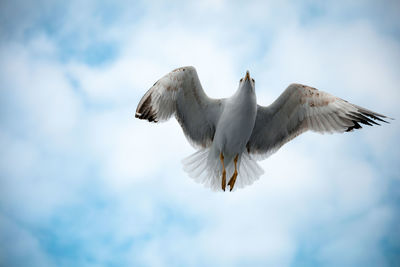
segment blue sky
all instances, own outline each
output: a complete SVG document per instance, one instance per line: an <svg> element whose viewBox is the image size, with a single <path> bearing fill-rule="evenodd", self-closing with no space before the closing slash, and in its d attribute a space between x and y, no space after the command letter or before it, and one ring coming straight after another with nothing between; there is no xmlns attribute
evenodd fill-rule
<svg viewBox="0 0 400 267"><path fill-rule="evenodd" d="M0 6L0 145L0 266L394 266L400 264L400 174L399 128L400 74L400 6L397 1L239 1L233 3L226 1L64 1L1 1ZM215 193L191 180L182 170L181 159L194 152L175 120L156 125L134 119L135 108L142 95L157 79L174 68L186 65L195 65L207 95L214 97L225 97L234 93L239 79L248 68L256 81L257 100L261 105L269 105L292 81L310 85L359 105L396 118L391 124L340 135L304 134L283 147L275 154L260 163L266 172L256 183L233 193Z"/></svg>

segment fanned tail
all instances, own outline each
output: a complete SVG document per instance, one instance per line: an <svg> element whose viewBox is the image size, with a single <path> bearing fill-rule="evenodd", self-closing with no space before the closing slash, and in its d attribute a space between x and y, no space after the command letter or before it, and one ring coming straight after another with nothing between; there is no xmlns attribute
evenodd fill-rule
<svg viewBox="0 0 400 267"><path fill-rule="evenodd" d="M184 171L198 183L200 183L214 191L222 191L221 185L222 179L222 166L218 157L216 158L209 158L214 156L210 152L210 148L203 148L182 160ZM235 183L234 190L237 188L242 188L248 185L250 185L260 177L264 172L257 162L249 155L247 151L245 151L239 156L238 167L238 176ZM226 176L228 182L234 171L234 165L232 161L226 166Z"/></svg>

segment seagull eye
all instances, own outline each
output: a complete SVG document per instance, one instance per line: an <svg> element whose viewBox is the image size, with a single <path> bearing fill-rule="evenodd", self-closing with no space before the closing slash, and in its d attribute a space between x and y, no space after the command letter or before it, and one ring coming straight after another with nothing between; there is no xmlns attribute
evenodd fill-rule
<svg viewBox="0 0 400 267"><path fill-rule="evenodd" d="M241 77L240 82L242 82L243 78L242 79Z"/></svg>
<svg viewBox="0 0 400 267"><path fill-rule="evenodd" d="M255 81L253 78L252 80L253 84Z"/></svg>

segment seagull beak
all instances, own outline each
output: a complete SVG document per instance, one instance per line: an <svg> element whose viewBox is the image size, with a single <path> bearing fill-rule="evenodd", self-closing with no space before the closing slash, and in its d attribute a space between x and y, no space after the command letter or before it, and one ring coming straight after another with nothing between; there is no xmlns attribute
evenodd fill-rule
<svg viewBox="0 0 400 267"><path fill-rule="evenodd" d="M250 76L249 71L246 71L245 80L245 81L250 80Z"/></svg>

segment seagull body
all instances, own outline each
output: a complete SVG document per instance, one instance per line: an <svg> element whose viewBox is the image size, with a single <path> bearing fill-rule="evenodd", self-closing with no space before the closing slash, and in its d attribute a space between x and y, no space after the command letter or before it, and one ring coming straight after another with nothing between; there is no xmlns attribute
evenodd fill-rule
<svg viewBox="0 0 400 267"><path fill-rule="evenodd" d="M203 92L195 67L183 67L170 72L155 83L142 98L138 105L135 117L154 122L167 120L174 114L190 143L200 150L183 160L185 171L197 181L215 190L224 190L228 184L231 192L234 188L250 185L262 175L263 171L255 160L267 157L278 150L281 146L307 130L323 133L344 132L361 128L360 123L368 125L379 125L376 121L384 121L385 116L347 102L339 98L311 87L299 84L291 84L279 97L274 103L267 107L257 105L254 81L247 70L245 77L240 80L238 89L232 97L224 99L211 99ZM227 184L226 177L230 177Z"/></svg>

